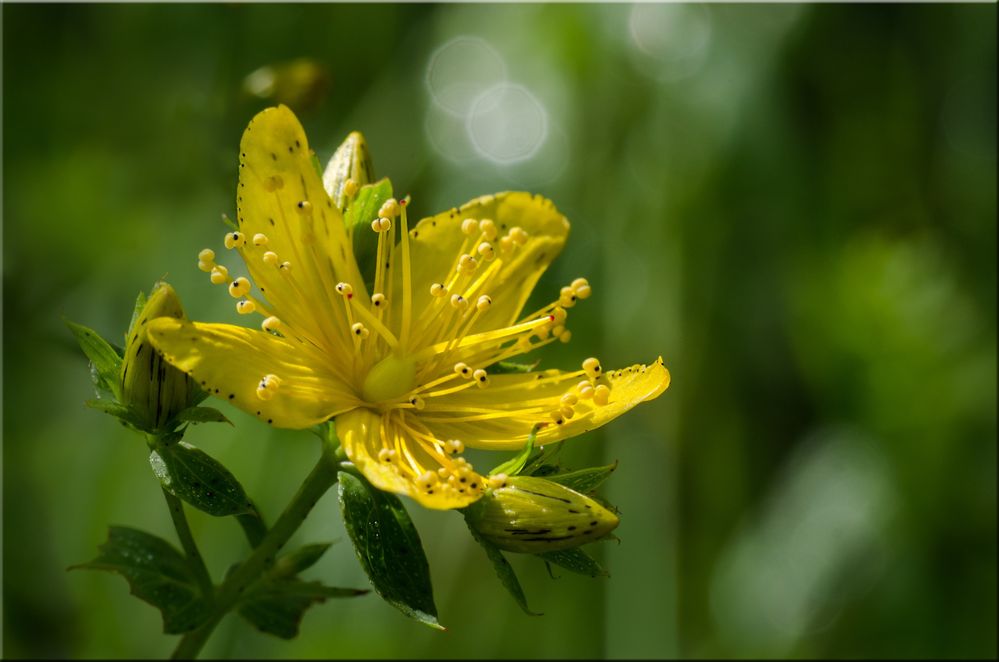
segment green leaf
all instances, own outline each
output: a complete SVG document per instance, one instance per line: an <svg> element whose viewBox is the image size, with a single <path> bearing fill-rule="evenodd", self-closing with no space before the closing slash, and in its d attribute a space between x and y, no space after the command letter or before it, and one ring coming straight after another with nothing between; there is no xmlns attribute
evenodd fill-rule
<svg viewBox="0 0 999 662"><path fill-rule="evenodd" d="M137 296L129 326L125 336L126 340L130 337L135 326L136 322L139 318L147 302L147 297L144 292L140 291Z"/></svg>
<svg viewBox="0 0 999 662"><path fill-rule="evenodd" d="M529 609L525 595L518 579L511 565L497 546L479 536L475 530L469 526L470 531L473 537L484 549L493 566L496 573L502 584L524 612L529 615L538 616L544 615Z"/></svg>
<svg viewBox="0 0 999 662"><path fill-rule="evenodd" d="M210 611L209 602L201 592L193 570L183 555L163 539L136 529L112 526L109 530L108 541L99 547L99 554L93 561L69 567L72 569L91 569L117 572L127 579L132 594L160 610L163 618L165 634L176 634L191 631L206 621Z"/></svg>
<svg viewBox="0 0 999 662"><path fill-rule="evenodd" d="M327 165L325 171L321 173L324 187L338 209L344 212L347 200L344 190L347 180L352 179L360 188L374 180L374 172L371 156L363 135L359 132L354 131L349 134L337 149Z"/></svg>
<svg viewBox="0 0 999 662"><path fill-rule="evenodd" d="M285 579L276 581L261 581L240 601L239 613L260 631L286 639L291 639L298 635L300 623L305 611L312 605L324 602L329 598L339 598L354 597L366 594L368 590L327 587L316 581L308 582L297 579Z"/></svg>
<svg viewBox="0 0 999 662"><path fill-rule="evenodd" d="M115 351L114 347L93 330L68 320L64 320L76 338L81 348L90 361L92 370L92 378L97 389L112 393L117 400L121 400L121 369L122 359L119 353Z"/></svg>
<svg viewBox="0 0 999 662"><path fill-rule="evenodd" d="M115 417L124 423L140 428L143 426L144 422L130 407L110 400L105 400L98 399L85 401L85 405L90 408L106 413Z"/></svg>
<svg viewBox="0 0 999 662"><path fill-rule="evenodd" d="M154 473L167 491L206 513L216 516L225 516L253 512L253 507L240 483L222 464L204 452L184 442L178 442L170 445L160 444L150 453L149 461Z"/></svg>
<svg viewBox="0 0 999 662"><path fill-rule="evenodd" d="M373 284L377 249L378 233L372 231L370 225L377 216L379 209L393 194L391 182L386 178L375 183L362 186L353 200L348 206L344 216L345 226L352 232L354 253L361 270L369 284ZM394 228L385 238L394 237L396 232Z"/></svg>
<svg viewBox="0 0 999 662"><path fill-rule="evenodd" d="M302 572L316 563L331 545L331 543L319 543L306 545L298 549L281 556L276 560L269 574L278 578L289 577Z"/></svg>
<svg viewBox="0 0 999 662"><path fill-rule="evenodd" d="M537 453L531 458L527 462L521 471L521 475L528 475L541 477L545 477L558 471L559 467L554 461L555 456L561 452L564 444L559 443L539 448Z"/></svg>
<svg viewBox="0 0 999 662"><path fill-rule="evenodd" d="M617 468L617 461L612 464L603 466L587 468L569 472L551 474L546 476L548 480L559 483L575 491L585 494L593 491L607 479Z"/></svg>
<svg viewBox="0 0 999 662"><path fill-rule="evenodd" d="M540 359L529 364L511 361L501 361L491 365L486 369L489 374L519 374L528 373L535 369L540 362Z"/></svg>
<svg viewBox="0 0 999 662"><path fill-rule="evenodd" d="M496 466L489 472L488 476L494 476L501 473L509 476L513 476L519 474L525 466L533 450L537 432L539 426L535 425L532 429L530 433L524 448L515 456L509 460Z"/></svg>
<svg viewBox="0 0 999 662"><path fill-rule="evenodd" d="M215 422L226 423L233 425L231 421L218 410L211 407L197 407L190 407L182 411L177 415L176 420L182 422L198 423L207 422Z"/></svg>
<svg viewBox="0 0 999 662"><path fill-rule="evenodd" d="M339 499L345 527L352 540L358 558L377 593L385 600L408 616L431 627L444 630L439 623L433 597L428 563L418 534L400 500L394 495L375 489L362 478L343 471L339 475Z"/></svg>
<svg viewBox="0 0 999 662"><path fill-rule="evenodd" d="M535 555L547 562L561 567L575 573L593 577L603 576L609 578L609 573L583 549L577 547L563 550L542 553Z"/></svg>

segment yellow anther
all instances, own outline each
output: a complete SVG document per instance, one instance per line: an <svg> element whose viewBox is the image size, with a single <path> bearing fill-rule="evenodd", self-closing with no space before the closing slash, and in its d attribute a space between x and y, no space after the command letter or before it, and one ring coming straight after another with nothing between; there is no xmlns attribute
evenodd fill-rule
<svg viewBox="0 0 999 662"><path fill-rule="evenodd" d="M473 373L473 378L477 384L481 388L485 388L488 384L489 381L487 372L483 369L476 369Z"/></svg>
<svg viewBox="0 0 999 662"><path fill-rule="evenodd" d="M458 294L455 294L451 296L450 302L452 307L459 310L463 310L467 307L468 303L465 298Z"/></svg>
<svg viewBox="0 0 999 662"><path fill-rule="evenodd" d="M583 361L582 368L590 378L596 378L600 376L602 369L599 360L593 357L589 357Z"/></svg>
<svg viewBox="0 0 999 662"><path fill-rule="evenodd" d="M507 254L511 252L514 246L514 242L510 236L504 236L498 240L499 245L501 254Z"/></svg>
<svg viewBox="0 0 999 662"><path fill-rule="evenodd" d="M237 277L229 286L229 293L234 298L240 298L248 294L251 288L251 285L249 281L246 277Z"/></svg>
<svg viewBox="0 0 999 662"><path fill-rule="evenodd" d="M603 406L609 403L610 389L605 385L602 384L595 387L593 395L593 400L596 405Z"/></svg>
<svg viewBox="0 0 999 662"><path fill-rule="evenodd" d="M558 336L559 341L564 344L570 342L572 334L570 330L566 330Z"/></svg>
<svg viewBox="0 0 999 662"><path fill-rule="evenodd" d="M362 339L366 339L370 333L368 329L361 323L357 322L351 326L351 330L354 335Z"/></svg>
<svg viewBox="0 0 999 662"><path fill-rule="evenodd" d="M460 273L467 274L474 272L478 265L476 259L472 256L468 254L462 254L459 258L456 271Z"/></svg>
<svg viewBox="0 0 999 662"><path fill-rule="evenodd" d="M267 383L268 386L276 387L280 385L282 381L277 375L271 374L267 374L262 380Z"/></svg>
<svg viewBox="0 0 999 662"><path fill-rule="evenodd" d="M553 422L557 425L561 425L566 421L560 410L555 410L550 412L549 416Z"/></svg>
<svg viewBox="0 0 999 662"><path fill-rule="evenodd" d="M578 403L578 398L574 393L568 392L561 397L560 401L562 406L573 406Z"/></svg>
<svg viewBox="0 0 999 662"><path fill-rule="evenodd" d="M588 297L590 293L590 285L587 279L581 277L573 280L570 286L573 290L575 290L580 299L584 299ZM585 294L581 293L585 291Z"/></svg>
<svg viewBox="0 0 999 662"><path fill-rule="evenodd" d="M455 364L453 369L454 373L466 378L471 378L473 373L471 367L467 364L463 362L459 362Z"/></svg>
<svg viewBox="0 0 999 662"><path fill-rule="evenodd" d="M515 244L522 246L526 243L529 237L528 233L519 226L510 229L508 235Z"/></svg>
<svg viewBox="0 0 999 662"><path fill-rule="evenodd" d="M498 489L506 486L508 477L505 473L500 473L493 476L488 477L488 481L490 486L494 489Z"/></svg>
<svg viewBox="0 0 999 662"><path fill-rule="evenodd" d="M428 490L432 489L439 481L439 477L436 472L428 471L420 475L416 480L417 485L423 489Z"/></svg>
<svg viewBox="0 0 999 662"><path fill-rule="evenodd" d="M216 256L214 250L206 248L199 252L198 257L199 261L210 265L213 264Z"/></svg>
<svg viewBox="0 0 999 662"><path fill-rule="evenodd" d="M594 393L594 387L587 381L582 381L576 386L580 400L586 400L592 398Z"/></svg>
<svg viewBox="0 0 999 662"><path fill-rule="evenodd" d="M312 212L312 207L311 203L307 200L301 200L296 205L296 210L299 214L306 215L310 215Z"/></svg>
<svg viewBox="0 0 999 662"><path fill-rule="evenodd" d="M492 241L496 239L498 235L498 230L494 221L489 219L485 219L479 222L479 228L488 241Z"/></svg>
<svg viewBox="0 0 999 662"><path fill-rule="evenodd" d="M380 293L376 293L372 295L371 300L372 304L375 308L379 308L383 306L386 300L385 294Z"/></svg>
<svg viewBox="0 0 999 662"><path fill-rule="evenodd" d="M359 189L359 185L354 179L348 178L345 182L343 188L343 192L346 197L353 198L357 193Z"/></svg>
<svg viewBox="0 0 999 662"><path fill-rule="evenodd" d="M398 202L394 198L390 198L385 201L379 209L378 216L381 217L393 218L398 215L400 210Z"/></svg>
<svg viewBox="0 0 999 662"><path fill-rule="evenodd" d="M458 455L464 451L464 445L462 441L455 439L450 439L445 444L445 449L449 455Z"/></svg>
<svg viewBox="0 0 999 662"><path fill-rule="evenodd" d="M268 244L269 238L263 233L256 233L253 237L252 241L255 246L263 246Z"/></svg>
<svg viewBox="0 0 999 662"><path fill-rule="evenodd" d="M335 287L336 292L342 296L350 298L353 294L353 290L352 286L348 283L344 282L339 282Z"/></svg>
<svg viewBox="0 0 999 662"><path fill-rule="evenodd" d="M247 300L240 300L236 305L237 312L242 315L249 314L253 313L255 310L255 306L254 302Z"/></svg>
<svg viewBox="0 0 999 662"><path fill-rule="evenodd" d="M478 232L479 224L477 220L469 218L462 220L461 229L462 233L467 236L471 236Z"/></svg>
<svg viewBox="0 0 999 662"><path fill-rule="evenodd" d="M275 316L271 316L264 319L261 325L263 330L269 332L276 332L280 330L282 326L282 324L279 318Z"/></svg>
<svg viewBox="0 0 999 662"><path fill-rule="evenodd" d="M393 449L383 448L378 451L378 457L379 461L387 463L391 463L395 458L396 453Z"/></svg>
<svg viewBox="0 0 999 662"><path fill-rule="evenodd" d="M447 295L447 289L443 284L439 283L433 283L430 288L430 292L432 296L437 297L441 297Z"/></svg>
<svg viewBox="0 0 999 662"><path fill-rule="evenodd" d="M377 233L381 233L386 232L391 229L392 225L390 218L386 217L380 217L373 220L371 224L372 229Z"/></svg>
<svg viewBox="0 0 999 662"><path fill-rule="evenodd" d="M560 289L559 305L565 308L570 308L575 305L577 297L573 288L567 286Z"/></svg>
<svg viewBox="0 0 999 662"><path fill-rule="evenodd" d="M256 390L256 394L259 399L264 400L269 400L274 397L274 392L263 385L259 385Z"/></svg>
<svg viewBox="0 0 999 662"><path fill-rule="evenodd" d="M421 410L425 407L425 403L424 399L419 396L414 396L409 399L409 403L417 410Z"/></svg>
<svg viewBox="0 0 999 662"><path fill-rule="evenodd" d="M213 268L215 266L214 263L205 262L200 260L198 263L198 268L202 271L206 272L210 272Z"/></svg>
<svg viewBox="0 0 999 662"><path fill-rule="evenodd" d="M493 247L490 243L486 242L481 242L477 248L477 252L483 259L487 260L492 260L495 256L495 252Z"/></svg>
<svg viewBox="0 0 999 662"><path fill-rule="evenodd" d="M285 261L280 264L279 269L286 272L290 272L292 266L290 262L289 261Z"/></svg>
<svg viewBox="0 0 999 662"><path fill-rule="evenodd" d="M210 280L212 283L217 285L226 283L228 280L228 271L224 266L216 265L212 270L210 276Z"/></svg>
<svg viewBox="0 0 999 662"><path fill-rule="evenodd" d="M263 400L270 400L274 395L279 386L281 381L276 375L268 374L261 379L256 390L256 395Z"/></svg>
<svg viewBox="0 0 999 662"><path fill-rule="evenodd" d="M483 312L489 308L492 303L492 299L487 295L481 295L478 299L476 303L476 308L479 312Z"/></svg>
<svg viewBox="0 0 999 662"><path fill-rule="evenodd" d="M224 244L227 249L239 248L245 245L246 241L245 235L240 232L232 232L226 234L224 238Z"/></svg>
<svg viewBox="0 0 999 662"><path fill-rule="evenodd" d="M562 325L557 325L552 328L551 333L554 337L558 337L567 329Z"/></svg>
<svg viewBox="0 0 999 662"><path fill-rule="evenodd" d="M561 406L559 410L562 415L565 419L569 419L573 418L574 414L574 409L570 406Z"/></svg>
<svg viewBox="0 0 999 662"><path fill-rule="evenodd" d="M279 256L274 251L268 251L263 254L262 258L264 263L270 266L278 266L280 262Z"/></svg>
<svg viewBox="0 0 999 662"><path fill-rule="evenodd" d="M551 312L555 319L554 322L558 325L564 324L564 323L567 318L567 313L564 308L557 307Z"/></svg>

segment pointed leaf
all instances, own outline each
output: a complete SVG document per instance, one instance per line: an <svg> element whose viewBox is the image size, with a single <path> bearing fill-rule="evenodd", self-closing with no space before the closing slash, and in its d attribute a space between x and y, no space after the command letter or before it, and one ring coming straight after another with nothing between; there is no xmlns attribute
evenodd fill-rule
<svg viewBox="0 0 999 662"><path fill-rule="evenodd" d="M215 422L226 423L233 425L231 421L217 409L210 407L189 407L178 414L177 420L181 422L199 423L204 422Z"/></svg>
<svg viewBox="0 0 999 662"><path fill-rule="evenodd" d="M551 444L546 447L540 447L535 455L529 459L521 471L521 475L528 475L541 477L545 477L558 471L559 465L555 462L555 458L562 450L564 444Z"/></svg>
<svg viewBox="0 0 999 662"><path fill-rule="evenodd" d="M418 534L400 500L394 495L375 489L362 478L346 472L339 472L339 497L344 523L353 543L358 558L376 591L385 600L411 618L438 629L445 629L438 623L436 607L434 603L428 563Z"/></svg>
<svg viewBox="0 0 999 662"><path fill-rule="evenodd" d="M204 452L185 442L178 442L170 445L160 444L151 452L149 460L154 473L167 491L195 507L214 516L236 515L253 512L253 507L239 481L219 462Z"/></svg>
<svg viewBox="0 0 999 662"><path fill-rule="evenodd" d="M324 602L329 598L355 597L366 594L368 590L328 587L318 582L307 582L297 579L283 579L285 580L260 582L241 602L239 613L260 631L286 639L291 639L298 635L301 620L305 612L310 606Z"/></svg>
<svg viewBox="0 0 999 662"><path fill-rule="evenodd" d="M281 556L276 560L269 574L277 578L288 577L298 574L315 564L330 547L332 543L308 544L298 549Z"/></svg>
<svg viewBox="0 0 999 662"><path fill-rule="evenodd" d="M529 615L537 616L544 615L529 609L525 595L518 579L510 563L496 546L479 536L476 531L469 526L472 536L484 549L493 566L496 573L502 584L524 612Z"/></svg>
<svg viewBox="0 0 999 662"><path fill-rule="evenodd" d="M127 332L125 336L126 340L130 336L141 313L147 302L147 297L144 292L140 291L137 296L132 315Z"/></svg>
<svg viewBox="0 0 999 662"><path fill-rule="evenodd" d="M81 348L90 361L92 368L92 378L98 389L108 392L114 395L116 399L121 399L120 378L122 358L119 353L115 351L114 347L93 330L65 319L65 322L76 338Z"/></svg>
<svg viewBox="0 0 999 662"><path fill-rule="evenodd" d="M581 548L577 547L568 549L542 553L536 555L549 563L557 565L572 572L592 577L609 576L609 574L600 564Z"/></svg>
<svg viewBox="0 0 999 662"><path fill-rule="evenodd" d="M505 474L509 476L513 476L519 474L525 466L533 450L537 432L539 426L535 425L531 430L524 448L515 456L509 460L493 468L488 475L493 476L500 474Z"/></svg>
<svg viewBox="0 0 999 662"><path fill-rule="evenodd" d="M347 201L344 188L348 179L352 179L359 188L374 181L374 172L371 157L365 139L361 133L354 131L349 134L330 159L324 172L321 173L324 188L339 210L344 211ZM316 162L318 171L318 159Z"/></svg>
<svg viewBox="0 0 999 662"><path fill-rule="evenodd" d="M548 480L559 483L575 491L585 494L593 491L607 479L617 468L617 461L612 464L603 466L587 468L569 472L551 474L546 476Z"/></svg>
<svg viewBox="0 0 999 662"><path fill-rule="evenodd" d="M121 574L128 581L131 593L160 610L163 618L165 634L177 634L193 630L206 620L210 612L210 605L200 591L196 578L185 557L165 540L145 532L130 528L112 526L109 530L108 541L99 547L100 554L92 561L73 566L69 569L88 569L105 570Z"/></svg>
<svg viewBox="0 0 999 662"><path fill-rule="evenodd" d="M85 405L90 408L109 414L119 419L122 423L131 425L137 427L141 427L143 422L139 416L130 408L125 405L109 400L96 399L86 401Z"/></svg>

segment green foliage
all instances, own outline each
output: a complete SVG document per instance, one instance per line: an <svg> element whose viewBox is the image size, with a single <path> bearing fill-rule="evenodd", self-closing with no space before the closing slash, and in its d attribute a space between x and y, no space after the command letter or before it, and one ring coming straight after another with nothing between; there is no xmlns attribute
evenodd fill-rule
<svg viewBox="0 0 999 662"><path fill-rule="evenodd" d="M469 523L469 529L474 539L481 545L493 567L496 574L503 586L523 611L527 615L538 616L543 614L531 610L528 606L524 591L511 565L499 548L478 534L474 528Z"/></svg>
<svg viewBox="0 0 999 662"><path fill-rule="evenodd" d="M381 207L393 194L392 183L385 178L374 183L362 186L353 200L348 204L344 218L345 225L352 234L352 238L354 253L361 271L369 281L369 285L373 283L377 253L378 233L372 231L370 224L376 218ZM393 229L386 234L386 238L396 237L397 233L395 227L397 221L393 220Z"/></svg>
<svg viewBox="0 0 999 662"><path fill-rule="evenodd" d="M211 605L200 590L195 575L186 558L171 545L159 537L129 527L111 526L107 542L99 547L99 554L93 561L73 566L69 569L85 569L104 570L121 574L128 582L132 594L160 610L163 620L165 634L176 634L193 630L206 619Z"/></svg>
<svg viewBox="0 0 999 662"><path fill-rule="evenodd" d="M556 565L575 573L593 577L610 577L609 573L581 547L547 552L536 555L548 563Z"/></svg>
<svg viewBox="0 0 999 662"><path fill-rule="evenodd" d="M325 602L328 598L339 598L354 597L366 594L367 590L327 587L316 581L303 581L298 579L262 580L244 597L238 612L260 631L285 639L292 639L298 635L300 623L305 611L311 606Z"/></svg>
<svg viewBox="0 0 999 662"><path fill-rule="evenodd" d="M535 369L540 362L540 360L528 363L507 360L505 361L500 361L489 366L486 369L489 374L519 374L528 373Z"/></svg>
<svg viewBox="0 0 999 662"><path fill-rule="evenodd" d="M219 462L200 449L184 442L171 444L157 444L150 454L149 459L153 472L167 491L195 507L211 515L218 516L236 515L254 512L253 506L239 481Z"/></svg>
<svg viewBox="0 0 999 662"><path fill-rule="evenodd" d="M233 425L231 421L218 410L211 407L206 407L198 406L196 407L190 407L180 412L175 419L179 422L192 423L213 422L226 423Z"/></svg>
<svg viewBox="0 0 999 662"><path fill-rule="evenodd" d="M118 351L95 331L85 326L66 320L66 324L75 336L82 350L90 361L92 380L99 393L103 392L112 395L116 400L121 398L121 384L120 377L122 361L121 352Z"/></svg>
<svg viewBox="0 0 999 662"><path fill-rule="evenodd" d="M398 497L375 489L365 479L342 470L339 475L339 498L344 523L353 543L357 557L376 591L384 600L415 620L438 629L443 629L437 618L428 563L418 534Z"/></svg>
<svg viewBox="0 0 999 662"><path fill-rule="evenodd" d="M617 468L617 461L613 464L560 473L554 473L546 475L547 480L561 484L577 492L588 494L597 489Z"/></svg>
<svg viewBox="0 0 999 662"><path fill-rule="evenodd" d="M493 476L500 474L504 474L511 476L519 474L524 468L533 450L538 428L535 426L530 433L523 449L515 456L509 460L493 468L488 475Z"/></svg>

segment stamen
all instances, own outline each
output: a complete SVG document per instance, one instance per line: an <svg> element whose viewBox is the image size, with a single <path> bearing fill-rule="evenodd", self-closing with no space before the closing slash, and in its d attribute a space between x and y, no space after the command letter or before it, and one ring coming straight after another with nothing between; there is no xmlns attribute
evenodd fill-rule
<svg viewBox="0 0 999 662"><path fill-rule="evenodd" d="M483 312L491 306L492 300L488 295L483 295L478 298L476 305L477 312Z"/></svg>
<svg viewBox="0 0 999 662"><path fill-rule="evenodd" d="M263 330L269 332L277 332L281 330L282 324L279 318L275 316L271 316L264 319L261 325Z"/></svg>
<svg viewBox="0 0 999 662"><path fill-rule="evenodd" d="M593 357L590 357L583 361L582 368L591 379L595 379L600 376L602 369L599 360Z"/></svg>
<svg viewBox="0 0 999 662"><path fill-rule="evenodd" d="M373 220L371 224L372 230L378 233L383 233L389 231L392 226L391 220L387 217L381 217Z"/></svg>
<svg viewBox="0 0 999 662"><path fill-rule="evenodd" d="M575 292L572 287L568 286L561 288L560 293L559 304L564 308L570 308L574 306L577 298Z"/></svg>
<svg viewBox="0 0 999 662"><path fill-rule="evenodd" d="M472 378L473 373L471 368L465 362L459 362L454 365L453 372L465 378Z"/></svg>
<svg viewBox="0 0 999 662"><path fill-rule="evenodd" d="M507 484L508 477L505 473L500 473L493 476L488 477L487 479L490 485L494 489L498 489L506 486Z"/></svg>
<svg viewBox="0 0 999 662"><path fill-rule="evenodd" d="M410 331L412 312L412 290L408 220L406 212L407 199L400 201L401 239L403 282L403 297L401 335L401 345L407 348L410 337Z"/></svg>
<svg viewBox="0 0 999 662"><path fill-rule="evenodd" d="M461 228L462 233L469 237L477 233L479 228L479 224L477 220L469 218L467 218L462 221Z"/></svg>
<svg viewBox="0 0 999 662"><path fill-rule="evenodd" d="M455 294L451 296L450 301L452 307L457 310L463 310L467 308L468 303L466 299L459 294Z"/></svg>
<svg viewBox="0 0 999 662"><path fill-rule="evenodd" d="M490 219L485 219L479 222L479 228L488 241L492 241L496 239L498 235L498 230L495 224L495 222Z"/></svg>
<svg viewBox="0 0 999 662"><path fill-rule="evenodd" d="M358 184L353 178L349 178L344 182L343 192L346 197L351 198L355 197L358 192L359 188Z"/></svg>
<svg viewBox="0 0 999 662"><path fill-rule="evenodd" d="M386 299L384 294L380 293L374 293L371 298L372 305L376 308L380 308L384 304Z"/></svg>
<svg viewBox="0 0 999 662"><path fill-rule="evenodd" d="M447 290L443 284L439 283L432 283L430 290L431 295L435 297L442 297L447 294Z"/></svg>
<svg viewBox="0 0 999 662"><path fill-rule="evenodd" d="M210 280L212 283L217 285L227 283L229 279L227 269L221 265L216 265L211 269Z"/></svg>
<svg viewBox="0 0 999 662"><path fill-rule="evenodd" d="M570 342L572 334L570 330L566 330L558 336L558 340L564 344Z"/></svg>
<svg viewBox="0 0 999 662"><path fill-rule="evenodd" d="M574 406L578 401L578 397L571 392L567 392L562 396L560 401L563 406Z"/></svg>
<svg viewBox="0 0 999 662"><path fill-rule="evenodd" d="M409 399L409 403L417 410L421 410L425 408L425 403L424 399L418 396L414 396Z"/></svg>
<svg viewBox="0 0 999 662"><path fill-rule="evenodd" d="M198 256L199 262L202 262L211 265L214 263L216 257L215 252L211 249L205 248L199 252Z"/></svg>
<svg viewBox="0 0 999 662"><path fill-rule="evenodd" d="M593 394L593 402L599 406L603 406L609 403L610 389L605 385L602 384L595 387Z"/></svg>
<svg viewBox="0 0 999 662"><path fill-rule="evenodd" d="M263 254L262 259L264 263L270 266L278 266L280 262L280 259L276 252L268 251Z"/></svg>
<svg viewBox="0 0 999 662"><path fill-rule="evenodd" d="M473 377L477 384L480 388L484 388L488 385L489 381L487 372L483 369L478 369L473 372Z"/></svg>
<svg viewBox="0 0 999 662"><path fill-rule="evenodd" d="M503 236L498 241L500 247L500 251L502 255L507 255L512 251L514 247L514 243L513 239L509 236Z"/></svg>
<svg viewBox="0 0 999 662"><path fill-rule="evenodd" d="M573 280L570 286L574 291L576 295L579 299L586 299L592 294L592 290L586 278L578 278Z"/></svg>
<svg viewBox="0 0 999 662"><path fill-rule="evenodd" d="M564 418L560 410L553 410L549 415L553 422L557 425L562 425L564 422Z"/></svg>
<svg viewBox="0 0 999 662"><path fill-rule="evenodd" d="M579 399L584 400L591 399L594 394L594 388L589 381L583 381L578 383L576 387L579 394Z"/></svg>
<svg viewBox="0 0 999 662"><path fill-rule="evenodd" d="M493 247L490 243L486 242L481 242L477 248L477 253L484 259L488 261L494 259L495 255L495 251Z"/></svg>
<svg viewBox="0 0 999 662"><path fill-rule="evenodd" d="M279 269L287 273L290 273L292 265L289 261L285 261L280 264Z"/></svg>
<svg viewBox="0 0 999 662"><path fill-rule="evenodd" d="M379 449L378 458L381 462L390 463L394 461L396 456L396 452L394 450L386 448Z"/></svg>
<svg viewBox="0 0 999 662"><path fill-rule="evenodd" d="M229 293L234 298L240 298L248 294L251 288L251 285L248 279L244 277L237 277L229 286Z"/></svg>
<svg viewBox="0 0 999 662"><path fill-rule="evenodd" d="M351 328L353 334L357 337L363 340L369 337L370 333L369 331L362 323L358 322L353 324Z"/></svg>
<svg viewBox="0 0 999 662"><path fill-rule="evenodd" d="M452 439L445 442L445 448L448 453L452 455L458 455L464 451L464 443L456 439Z"/></svg>
<svg viewBox="0 0 999 662"><path fill-rule="evenodd" d="M237 302L236 307L238 313L242 315L250 314L254 312L256 308L254 302L244 299Z"/></svg>
<svg viewBox="0 0 999 662"><path fill-rule="evenodd" d="M335 286L335 290L342 296L349 298L352 298L353 294L353 290L352 286L348 283L344 282L340 282Z"/></svg>
<svg viewBox="0 0 999 662"><path fill-rule="evenodd" d="M508 235L516 245L523 246L527 241L529 237L528 233L519 226L515 226L509 230Z"/></svg>
<svg viewBox="0 0 999 662"><path fill-rule="evenodd" d="M378 212L378 216L382 217L393 218L399 214L399 204L395 198L390 198L383 203Z"/></svg>
<svg viewBox="0 0 999 662"><path fill-rule="evenodd" d="M263 377L259 383L256 392L257 397L262 400L269 400L273 398L280 385L281 381L275 374L268 374Z"/></svg>
<svg viewBox="0 0 999 662"><path fill-rule="evenodd" d="M232 232L226 234L224 238L224 244L227 249L239 248L245 245L246 241L245 235L240 232Z"/></svg>
<svg viewBox="0 0 999 662"><path fill-rule="evenodd" d="M254 246L263 246L269 244L269 238L265 234L261 233L256 233L253 237L253 242Z"/></svg>

